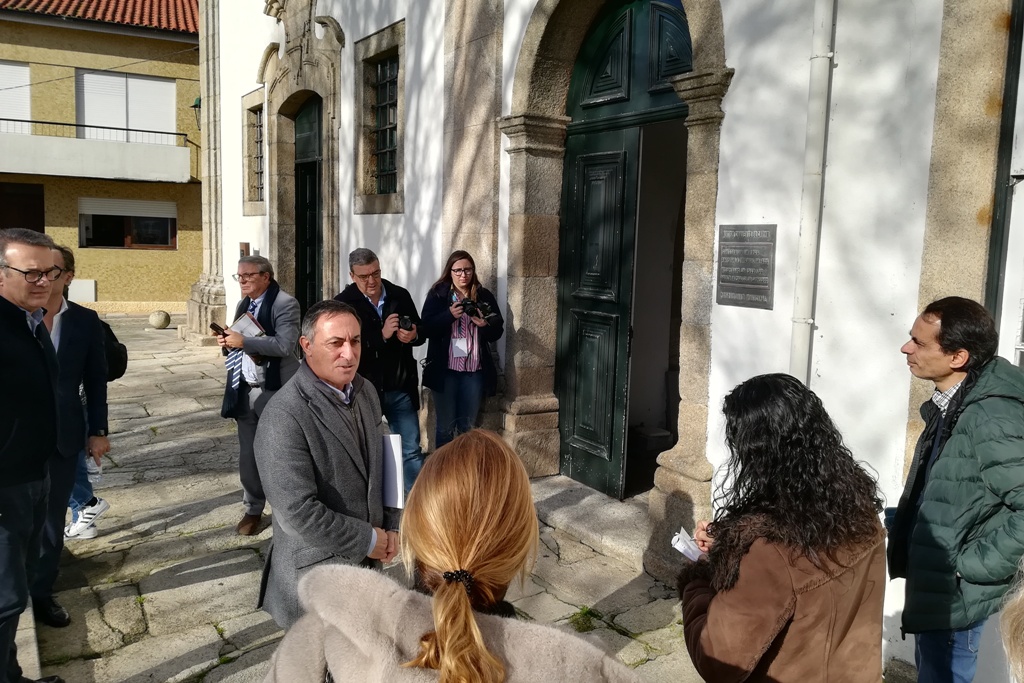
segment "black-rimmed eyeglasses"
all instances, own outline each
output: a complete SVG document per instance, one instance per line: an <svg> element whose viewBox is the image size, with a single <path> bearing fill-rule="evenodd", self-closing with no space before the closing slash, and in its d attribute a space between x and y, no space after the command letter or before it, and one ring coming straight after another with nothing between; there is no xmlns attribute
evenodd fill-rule
<svg viewBox="0 0 1024 683"><path fill-rule="evenodd" d="M260 272L255 272L253 273L246 273L234 274L231 276L234 281L239 282L244 282L249 280L264 273Z"/></svg>
<svg viewBox="0 0 1024 683"><path fill-rule="evenodd" d="M382 272L380 269L379 269L367 274L357 274L353 273L353 277L357 279L361 282L365 283L372 279L377 280L381 278Z"/></svg>
<svg viewBox="0 0 1024 683"><path fill-rule="evenodd" d="M453 274L461 276L464 275L472 275L475 269L471 267L467 267L465 268L452 268L451 271Z"/></svg>
<svg viewBox="0 0 1024 683"><path fill-rule="evenodd" d="M57 266L46 271L34 270L24 270L8 265L0 266L0 267L16 271L23 274L27 282L31 284L35 284L45 279L51 282L55 281L60 278L65 271Z"/></svg>

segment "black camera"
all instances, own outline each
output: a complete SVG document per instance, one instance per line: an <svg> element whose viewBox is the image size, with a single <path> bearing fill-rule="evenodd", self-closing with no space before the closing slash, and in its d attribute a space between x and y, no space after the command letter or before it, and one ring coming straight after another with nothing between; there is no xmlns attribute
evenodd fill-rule
<svg viewBox="0 0 1024 683"><path fill-rule="evenodd" d="M413 327L413 324L410 316L401 315L398 322L399 328L405 331L412 331Z"/></svg>
<svg viewBox="0 0 1024 683"><path fill-rule="evenodd" d="M468 299L462 299L461 303L464 313L470 316L486 320L495 315L488 303L482 302L478 302Z"/></svg>

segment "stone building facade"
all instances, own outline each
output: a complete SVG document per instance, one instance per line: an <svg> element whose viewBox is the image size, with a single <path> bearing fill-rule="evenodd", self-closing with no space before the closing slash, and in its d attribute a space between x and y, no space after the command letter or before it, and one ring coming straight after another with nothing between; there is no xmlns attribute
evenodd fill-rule
<svg viewBox="0 0 1024 683"><path fill-rule="evenodd" d="M825 0L757 6L737 1L441 0L363 4L270 0L257 9L202 2L203 99L217 104L204 113L204 273L193 289L189 326L197 336L239 296L224 278L242 249L258 250L275 262L283 286L312 298L332 296L348 283L346 255L360 245L378 252L385 275L422 299L451 249L468 249L504 308L506 335L497 348L504 384L483 418L513 445L535 477L564 472L617 497L645 490L652 525L644 566L653 574L671 580L678 562L667 542L673 532L712 514L713 481L725 474L720 400L733 385L757 373L784 371L800 376L820 395L855 453L877 473L885 497L897 500L926 387L909 377L899 349L918 310L939 295L955 293L990 302L1003 324L1003 354L1016 359L1024 286L1011 275L1024 259L1020 229L995 209L1007 133L1008 83L1020 73L1008 47L1016 42L1009 0L927 0L911 8L884 2L852 7ZM772 226L771 303L757 308L726 305L719 296L723 226ZM398 154L389 171L375 155L382 64L398 64L393 101ZM887 596L886 656L911 657L897 630L902 586L893 583ZM316 153L295 156L310 102L319 111ZM315 164L318 211L311 214L296 191ZM398 169L394 191L374 192L375 178ZM611 189L621 193L607 206L593 198ZM263 127L258 146L252 131L257 110ZM320 260L301 255L312 242ZM988 301L994 281L1002 304ZM997 237L1010 246L994 252Z"/></svg>

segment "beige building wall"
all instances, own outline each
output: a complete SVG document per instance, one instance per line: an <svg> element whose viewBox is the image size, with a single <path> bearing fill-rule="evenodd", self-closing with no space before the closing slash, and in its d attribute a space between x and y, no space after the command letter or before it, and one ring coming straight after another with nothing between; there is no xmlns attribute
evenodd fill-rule
<svg viewBox="0 0 1024 683"><path fill-rule="evenodd" d="M72 248L76 252L78 278L97 281L97 303L93 307L101 311L146 313L157 308L183 313L191 285L202 270L201 188L198 182L185 184L155 183L0 173L0 182L43 184L46 232L58 242ZM75 72L78 67L176 79L176 132L185 133L191 156L191 176L198 181L200 132L192 106L199 95L198 44L163 39L0 20L0 59L30 64L31 118L39 122L76 123ZM79 248L78 201L80 197L165 201L177 203L177 249ZM36 125L32 133L75 137L75 129Z"/></svg>
<svg viewBox="0 0 1024 683"><path fill-rule="evenodd" d="M56 242L68 246L76 253L76 277L97 281L97 305L92 307L105 312L129 312L148 313L156 307L183 313L191 284L198 278L202 264L202 245L200 184L178 184L96 180L92 179L0 174L0 182L34 183L43 185L46 231ZM177 249L79 248L78 201L79 197L171 201L177 204Z"/></svg>
<svg viewBox="0 0 1024 683"><path fill-rule="evenodd" d="M75 123L75 68L112 70L118 72L176 79L176 113L177 131L188 135L189 141L199 141L199 131L191 106L199 95L198 45L184 42L16 22L0 21L0 60L30 63L32 116L34 120Z"/></svg>

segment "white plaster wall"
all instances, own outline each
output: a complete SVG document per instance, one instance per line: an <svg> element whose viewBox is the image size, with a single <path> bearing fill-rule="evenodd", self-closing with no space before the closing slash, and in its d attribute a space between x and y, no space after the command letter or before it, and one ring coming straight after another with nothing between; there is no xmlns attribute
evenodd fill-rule
<svg viewBox="0 0 1024 683"><path fill-rule="evenodd" d="M339 229L341 288L349 283L348 253L358 247L366 247L378 254L384 277L408 289L419 309L431 283L437 278L447 254L441 254L442 178L443 165L444 0L404 0L388 3L355 3L338 0L320 0L316 13L335 16L346 35L346 46L342 56L338 129L339 143L340 224ZM358 215L353 213L355 140L354 97L355 66L352 47L356 42L402 19L406 21L405 64L401 65L405 87L404 138L405 187L404 214Z"/></svg>
<svg viewBox="0 0 1024 683"><path fill-rule="evenodd" d="M888 3L883 0L863 0L857 4L839 3L836 49L817 298L811 384L833 416L853 453L875 470L887 505L896 506L902 491L906 437L907 406L911 377L900 349L918 312L918 288L924 237L942 11L942 0L923 0L913 3ZM885 625L886 653L913 661L909 637L905 642L898 631L904 592L904 581L888 583Z"/></svg>
<svg viewBox="0 0 1024 683"><path fill-rule="evenodd" d="M320 0L315 14L333 16L344 31L346 44L342 54L339 93L339 115L336 122L339 144L339 233L341 282L324 296L332 296L349 283L347 257L350 250L367 246L379 255L384 276L409 289L418 307L441 268L445 255L441 253L441 193L443 150L444 2L440 0L423 0L373 4ZM355 141L354 94L355 66L352 47L356 42L402 19L406 20L405 63L401 66L404 77L405 212L401 214L357 215L353 213ZM224 254L225 274L234 273L239 242L246 241L267 255L269 232L268 216L248 217L242 216L242 96L260 86L254 79L263 51L270 42L286 43L283 25L262 14L262 6L252 6L245 12L236 9L222 18L221 37L222 134ZM225 284L229 309L241 298L237 284L228 279ZM324 31L317 25L318 38Z"/></svg>
<svg viewBox="0 0 1024 683"><path fill-rule="evenodd" d="M712 364L709 389L708 458L717 468L725 461L724 429L720 408L724 395L739 382L757 374L788 371L796 247L799 228L807 98L813 9L811 0L781 0L771 3L752 3L741 0L723 0L726 63L736 71L722 107L725 112L721 134L717 224L774 224L778 225L774 311L712 305Z"/></svg>
<svg viewBox="0 0 1024 683"><path fill-rule="evenodd" d="M274 19L262 13L262 4L232 5L230 13L222 3L220 13L220 113L222 240L222 258L228 318L233 315L234 309L241 297L239 285L230 278L237 270L240 242L249 242L251 250L259 250L261 255L269 256L269 215L242 216L243 197L244 121L242 97L262 86L256 81L259 64L266 47L273 42L284 43L283 29ZM268 186L266 197L272 189Z"/></svg>
<svg viewBox="0 0 1024 683"><path fill-rule="evenodd" d="M867 0L859 3L839 3L817 289L811 385L837 423L853 453L875 471L887 503L894 506L901 492L910 377L899 349L917 312L918 282L923 243L942 8L941 0L925 0L911 4ZM726 458L719 407L726 391L750 376L767 372L788 372L801 189L813 6L811 0L789 0L764 7L724 0L727 63L737 71L725 103L717 223L776 223L779 227L774 311L765 312L715 305L712 315L712 368L708 454L716 466ZM888 583L885 629L886 655L912 660L911 641L899 638L903 583Z"/></svg>

